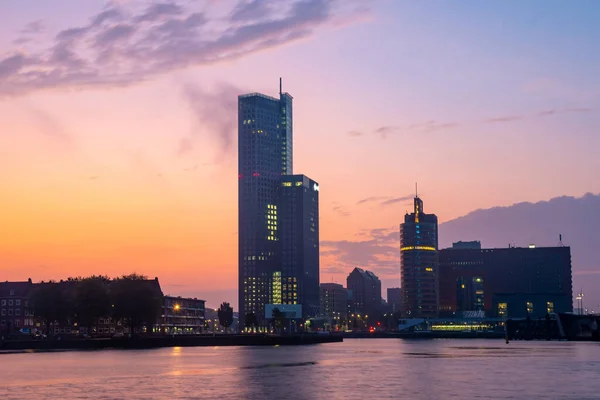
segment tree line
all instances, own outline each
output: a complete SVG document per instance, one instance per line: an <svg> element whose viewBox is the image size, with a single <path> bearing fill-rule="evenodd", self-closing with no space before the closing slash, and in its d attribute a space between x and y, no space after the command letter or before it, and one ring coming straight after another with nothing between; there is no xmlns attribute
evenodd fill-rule
<svg viewBox="0 0 600 400"><path fill-rule="evenodd" d="M44 324L48 335L52 324L77 324L81 327L86 327L90 333L100 318L111 318L130 328L131 333L144 326L153 326L161 314L163 303L163 296L157 283L142 275L132 274L112 279L103 275L86 277L70 278L65 281L56 282L52 281L36 284L31 297L31 302L35 316Z"/></svg>

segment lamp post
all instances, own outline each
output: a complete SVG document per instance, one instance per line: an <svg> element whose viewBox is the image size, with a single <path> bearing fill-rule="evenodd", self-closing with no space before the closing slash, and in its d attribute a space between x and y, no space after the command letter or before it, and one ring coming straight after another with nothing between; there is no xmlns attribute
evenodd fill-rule
<svg viewBox="0 0 600 400"><path fill-rule="evenodd" d="M578 301L579 315L583 315L584 312L583 307L583 299L584 295L583 291L581 291L577 294L576 299Z"/></svg>

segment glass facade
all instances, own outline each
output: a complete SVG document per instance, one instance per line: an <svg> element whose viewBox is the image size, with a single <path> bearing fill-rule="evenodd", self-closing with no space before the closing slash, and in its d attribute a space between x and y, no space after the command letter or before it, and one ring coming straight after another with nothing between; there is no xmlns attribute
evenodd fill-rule
<svg viewBox="0 0 600 400"><path fill-rule="evenodd" d="M317 183L304 175L282 176L280 204L282 223L281 257L282 279L282 300L284 304L303 304L303 317L313 317L318 315L320 307L319 293L319 187Z"/></svg>
<svg viewBox="0 0 600 400"><path fill-rule="evenodd" d="M439 251L439 269L440 309L446 317L458 311L484 310L487 315L512 318L524 318L528 315L538 318L552 312L572 312L572 280L570 247L505 248L485 249L453 247ZM460 290L463 283L466 290Z"/></svg>
<svg viewBox="0 0 600 400"><path fill-rule="evenodd" d="M312 298L312 282L316 274L316 307L320 306L318 300L319 283L318 278L318 189L318 184L302 175L293 175L293 98L287 93L282 93L276 98L257 93L238 96L238 296L241 327L247 314L254 314L260 325L265 325L265 304L303 304L303 297Z"/></svg>
<svg viewBox="0 0 600 400"><path fill-rule="evenodd" d="M404 301L403 308L403 314L409 318L435 318L438 314L438 257L437 253L438 243L438 229L437 216L433 214L425 214L423 210L423 201L415 196L413 213L405 215L405 222L400 226L401 246L401 277Z"/></svg>

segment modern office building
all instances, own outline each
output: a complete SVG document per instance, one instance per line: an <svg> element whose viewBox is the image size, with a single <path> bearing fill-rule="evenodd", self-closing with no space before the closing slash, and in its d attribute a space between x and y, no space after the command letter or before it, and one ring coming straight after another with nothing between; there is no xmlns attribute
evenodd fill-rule
<svg viewBox="0 0 600 400"><path fill-rule="evenodd" d="M322 283L320 286L320 290L321 316L334 319L345 320L347 315L348 305L348 293L347 289L343 287L343 285L335 283Z"/></svg>
<svg viewBox="0 0 600 400"><path fill-rule="evenodd" d="M238 265L239 314L242 328L244 316L254 313L260 325L266 326L267 322L264 317L266 304L301 304L306 317L319 311L318 184L303 175L293 175L293 139L292 96L281 91L281 81L279 98L254 93L238 96L238 235L239 254Z"/></svg>
<svg viewBox="0 0 600 400"><path fill-rule="evenodd" d="M403 303L402 288L387 288L387 300L388 310L392 313L401 312Z"/></svg>
<svg viewBox="0 0 600 400"><path fill-rule="evenodd" d="M288 175L281 177L281 190L279 202L280 243L281 277L281 298L279 302L274 300L273 304L301 304L303 309L303 315L307 317L317 317L320 312L319 287L319 188L318 183L303 175ZM273 292L277 294L277 286Z"/></svg>
<svg viewBox="0 0 600 400"><path fill-rule="evenodd" d="M439 263L440 313L445 316L459 316L465 312L482 311L489 317L501 317L524 318L528 315L533 318L544 317L546 313L557 312L572 312L572 280L570 247L537 247L519 248L515 247L488 249L454 247L439 251Z"/></svg>
<svg viewBox="0 0 600 400"><path fill-rule="evenodd" d="M366 316L368 321L373 321L378 318L382 308L381 299L381 281L373 272L359 268L355 268L347 277L347 285L348 291L351 291L353 307L352 313Z"/></svg>
<svg viewBox="0 0 600 400"><path fill-rule="evenodd" d="M435 318L438 314L438 223L436 214L425 214L423 207L423 202L417 195L414 199L414 208L413 213L405 215L404 222L400 225L401 253L401 278L403 294L403 315L408 318Z"/></svg>
<svg viewBox="0 0 600 400"><path fill-rule="evenodd" d="M199 334L205 331L205 301L194 298L187 298L168 296L164 296L163 301L163 308L161 316L158 322L158 329L161 333L172 334Z"/></svg>

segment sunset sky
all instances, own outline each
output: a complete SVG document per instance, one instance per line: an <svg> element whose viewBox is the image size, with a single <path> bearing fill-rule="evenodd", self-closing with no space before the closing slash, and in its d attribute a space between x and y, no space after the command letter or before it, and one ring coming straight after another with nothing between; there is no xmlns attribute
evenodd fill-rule
<svg viewBox="0 0 600 400"><path fill-rule="evenodd" d="M321 280L342 282L355 265L371 269L381 276L385 287L400 285L398 254L366 261L358 255L363 244L398 226L410 206L416 180L427 212L435 212L442 223L481 208L600 192L600 66L600 2L593 0L566 1L560 0L498 1L321 0L262 2L215 0L177 2L66 0L0 0L0 280L54 279L93 274L118 275L133 272L159 277L164 293L204 298L213 306L222 301L237 302L237 95L255 91L276 96L280 76L285 90L294 97L294 172L306 174L320 183L321 237ZM348 245L353 251L338 251Z"/></svg>

